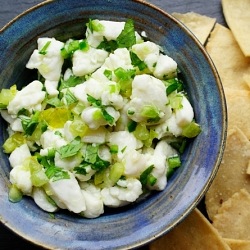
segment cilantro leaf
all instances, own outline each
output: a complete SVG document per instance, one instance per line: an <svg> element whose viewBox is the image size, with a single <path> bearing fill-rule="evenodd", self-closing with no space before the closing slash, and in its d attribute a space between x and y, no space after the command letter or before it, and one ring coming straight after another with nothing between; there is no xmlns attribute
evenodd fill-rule
<svg viewBox="0 0 250 250"><path fill-rule="evenodd" d="M92 165L92 169L99 171L101 171L105 169L110 166L110 162L108 161L106 161L102 159L97 155L95 163Z"/></svg>
<svg viewBox="0 0 250 250"><path fill-rule="evenodd" d="M90 164L86 162L82 162L79 166L75 167L74 167L73 171L74 170L76 174L86 175L87 173L86 167L90 165Z"/></svg>
<svg viewBox="0 0 250 250"><path fill-rule="evenodd" d="M69 106L70 105L78 102L78 100L68 88L66 92L64 95L65 100L67 105Z"/></svg>
<svg viewBox="0 0 250 250"><path fill-rule="evenodd" d="M48 167L45 172L46 176L54 182L55 181L61 180L64 179L70 179L70 176L68 172L58 167L54 166L53 167L52 165Z"/></svg>
<svg viewBox="0 0 250 250"><path fill-rule="evenodd" d="M70 179L70 177L69 173L65 170L61 168L55 166L54 161L54 157L48 156L42 156L38 158L40 164L44 167L46 176L51 180L54 182L55 181L61 180L64 179Z"/></svg>
<svg viewBox="0 0 250 250"><path fill-rule="evenodd" d="M84 161L91 164L91 168L95 170L100 171L106 168L110 165L110 162L104 160L100 158L98 154L99 146L89 145L91 144L87 145L84 157Z"/></svg>
<svg viewBox="0 0 250 250"><path fill-rule="evenodd" d="M61 147L57 150L60 155L62 159L65 158L70 157L75 155L79 152L83 145L82 141L81 143L81 139L80 137L76 137L75 139L68 144Z"/></svg>
<svg viewBox="0 0 250 250"><path fill-rule="evenodd" d="M117 38L117 42L118 48L129 48L136 43L136 38L135 34L134 23L132 19L128 19L125 24L124 28L120 34Z"/></svg>
<svg viewBox="0 0 250 250"><path fill-rule="evenodd" d="M60 84L59 91L60 91L65 88L74 87L79 84L83 83L86 80L84 76L80 77L72 75L66 80L61 79Z"/></svg>
<svg viewBox="0 0 250 250"><path fill-rule="evenodd" d="M117 41L113 40L109 40L109 41L104 37L102 42L97 46L97 49L102 49L108 52L112 52L118 48L118 46Z"/></svg>
<svg viewBox="0 0 250 250"><path fill-rule="evenodd" d="M88 144L85 151L84 160L87 162L93 164L95 163L97 158L98 154L99 147L98 146L94 146L89 144L89 146Z"/></svg>
<svg viewBox="0 0 250 250"><path fill-rule="evenodd" d="M35 114L30 117L24 115L20 115L19 118L21 119L21 123L23 128L26 135L32 135L36 128L39 123L39 116L40 112L38 111L36 111Z"/></svg>
<svg viewBox="0 0 250 250"><path fill-rule="evenodd" d="M46 103L51 106L56 107L61 107L63 105L61 101L58 97L51 97L53 98L46 99Z"/></svg>
<svg viewBox="0 0 250 250"><path fill-rule="evenodd" d="M96 107L100 108L101 112L102 115L105 120L111 125L113 125L114 121L114 117L109 114L106 109L106 106L102 105L102 104L101 100L97 99L96 99L93 97L87 94L87 98L88 102L92 104L95 108Z"/></svg>
<svg viewBox="0 0 250 250"><path fill-rule="evenodd" d="M107 51L108 52L112 52L118 48L128 48L132 47L132 45L136 44L136 38L135 33L134 24L133 20L129 19L128 19L125 24L123 29L119 35L116 40L107 40L106 37L103 37L103 41L97 46L97 49L103 49Z"/></svg>
<svg viewBox="0 0 250 250"><path fill-rule="evenodd" d="M180 153L182 154L184 151L188 143L188 142L187 138L181 137L177 138L174 138L176 139L172 141L171 140L170 145Z"/></svg>
<svg viewBox="0 0 250 250"><path fill-rule="evenodd" d="M148 67L147 66L147 65L144 61L140 60L140 59L135 53L131 51L130 54L131 61L132 65L136 67L137 66L141 72L143 70Z"/></svg>
<svg viewBox="0 0 250 250"><path fill-rule="evenodd" d="M168 84L168 85L166 89L166 94L168 95L172 93L173 91L177 90L177 92L179 92L183 90L183 82L180 80L176 78L172 79L170 79L165 82Z"/></svg>

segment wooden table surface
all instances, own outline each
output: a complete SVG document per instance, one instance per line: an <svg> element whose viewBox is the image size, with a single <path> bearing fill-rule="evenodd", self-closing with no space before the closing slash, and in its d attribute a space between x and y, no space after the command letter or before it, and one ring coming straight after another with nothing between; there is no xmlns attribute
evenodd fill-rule
<svg viewBox="0 0 250 250"><path fill-rule="evenodd" d="M148 0L148 2L152 3L166 11L170 13L175 12L179 12L183 13L191 11L217 18L217 22L225 25L225 21L222 14L221 4L220 0L209 0L211 1L203 0ZM29 8L44 1L38 0L0 0L1 4L0 11L0 29L10 21L18 15ZM41 248L37 247L16 235L0 223L0 250L41 250ZM0 205L0 217L1 215L1 203ZM143 247L142 249L147 249L147 247Z"/></svg>

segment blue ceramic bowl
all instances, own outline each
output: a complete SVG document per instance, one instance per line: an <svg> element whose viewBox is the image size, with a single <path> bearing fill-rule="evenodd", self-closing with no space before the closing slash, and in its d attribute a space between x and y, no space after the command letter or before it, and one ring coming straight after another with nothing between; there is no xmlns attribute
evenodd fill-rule
<svg viewBox="0 0 250 250"><path fill-rule="evenodd" d="M38 245L51 249L125 249L141 246L157 238L170 230L184 218L199 202L212 181L215 175L221 159L224 147L226 131L226 109L223 91L216 69L202 46L187 29L171 16L157 8L147 3L134 0L59 0L55 1L47 1L25 12L0 31L0 88L8 88L15 82L19 88L29 82L33 77L29 70L25 69L25 65L36 46L37 37L47 36L65 40L71 37L82 36L85 22L90 18L94 18L119 21L131 18L135 21L136 29L140 31L145 31L151 40L161 45L168 54L176 60L187 84L187 91L194 109L197 122L202 126L202 133L190 143L183 156L183 166L171 177L165 190L161 192L151 194L147 199L133 205L124 208L108 211L101 217L94 219L80 218L69 213L59 212L54 219L37 207L33 201L26 197L21 202L14 204L8 201L9 172L10 168L7 157L1 150L0 155L0 220L9 228L26 239ZM5 123L1 120L0 127L0 145L7 136Z"/></svg>

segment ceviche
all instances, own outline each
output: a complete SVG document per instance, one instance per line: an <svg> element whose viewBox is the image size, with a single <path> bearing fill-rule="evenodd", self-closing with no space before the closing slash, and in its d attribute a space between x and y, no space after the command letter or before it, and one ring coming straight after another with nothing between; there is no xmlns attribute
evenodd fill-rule
<svg viewBox="0 0 250 250"><path fill-rule="evenodd" d="M8 122L8 136L2 148L9 157L11 186L9 192L10 201L17 202L25 195L32 197L40 208L48 212L54 212L60 209L65 209L88 218L94 218L104 214L104 207L120 207L136 201L142 194L151 190L161 191L166 187L168 178L176 168L181 167L181 157L188 139L195 137L200 133L201 129L194 119L194 112L186 94L177 64L174 60L165 53L159 45L151 41L144 32L140 35L136 30L133 20L120 22L101 20L90 20L86 25L86 32L81 40L72 38L63 42L54 38L42 37L37 40L37 48L32 53L25 67L31 70L37 70L38 75L37 79L29 83L20 90L14 85L8 89L2 89L0 95L1 116Z"/></svg>

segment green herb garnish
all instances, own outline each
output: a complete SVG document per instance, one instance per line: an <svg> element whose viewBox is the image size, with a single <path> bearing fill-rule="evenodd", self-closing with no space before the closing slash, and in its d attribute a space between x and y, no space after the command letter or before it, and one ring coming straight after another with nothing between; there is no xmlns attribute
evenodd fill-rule
<svg viewBox="0 0 250 250"><path fill-rule="evenodd" d="M62 159L65 158L70 157L75 155L79 152L83 145L82 141L81 143L81 139L80 137L76 137L75 139L68 144L61 147L57 150L60 155Z"/></svg>
<svg viewBox="0 0 250 250"><path fill-rule="evenodd" d="M47 50L49 46L51 43L51 41L48 41L39 52L39 54L46 55L47 54Z"/></svg>

